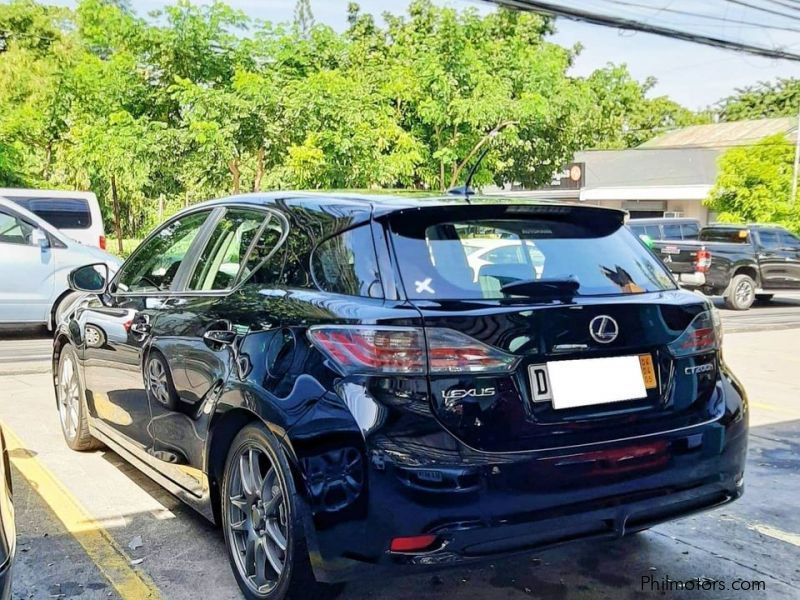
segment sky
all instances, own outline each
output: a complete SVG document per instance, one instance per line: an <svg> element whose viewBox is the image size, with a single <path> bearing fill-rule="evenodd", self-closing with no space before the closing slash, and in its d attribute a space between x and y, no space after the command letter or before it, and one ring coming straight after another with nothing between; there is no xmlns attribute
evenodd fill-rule
<svg viewBox="0 0 800 600"><path fill-rule="evenodd" d="M552 40L564 46L571 46L580 42L584 48L572 70L574 75L584 75L609 63L626 63L635 78L642 80L652 75L659 81L650 95L667 95L691 109L705 108L734 93L736 89L780 77L800 77L800 62L767 59L637 32L630 32L560 19L556 22L558 31ZM691 18L651 9L623 8L616 2L615 14L651 20L683 30L716 35L766 46L781 46L800 54L800 32L784 32L737 24L723 24L707 19ZM638 0L638 4L648 4L653 7L704 13L724 18L778 25L794 24L789 18L752 10L725 0L705 0L701 3L691 0ZM251 17L278 22L292 20L296 0L224 0L230 5L243 11ZM346 8L349 0L310 0L316 21L341 30L346 26ZM385 11L404 12L410 0L358 0L363 12L379 15ZM435 4L451 6L458 9L472 7L484 12L493 10L492 6L479 0L434 0ZM134 10L143 15L170 2L163 0L130 0ZM587 3L577 0L564 0L564 4L587 7ZM43 0L56 4L74 5L75 0ZM796 26L800 29L800 11ZM596 7L605 4L594 1Z"/></svg>

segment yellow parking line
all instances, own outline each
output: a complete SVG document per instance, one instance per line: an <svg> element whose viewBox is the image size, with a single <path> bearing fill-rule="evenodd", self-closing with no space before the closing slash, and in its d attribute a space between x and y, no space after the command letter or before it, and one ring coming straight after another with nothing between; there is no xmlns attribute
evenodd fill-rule
<svg viewBox="0 0 800 600"><path fill-rule="evenodd" d="M93 519L72 494L26 449L21 441L7 425L2 424L12 463L38 494L46 502L68 531L80 544L91 559L118 593L122 600L161 599L160 591L148 577L131 566L130 560L108 532L97 521Z"/></svg>

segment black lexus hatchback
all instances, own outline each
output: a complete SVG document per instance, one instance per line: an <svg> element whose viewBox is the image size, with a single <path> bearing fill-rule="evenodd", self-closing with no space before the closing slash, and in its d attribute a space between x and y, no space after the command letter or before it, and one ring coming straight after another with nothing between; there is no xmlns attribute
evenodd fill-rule
<svg viewBox="0 0 800 600"><path fill-rule="evenodd" d="M593 207L482 198L407 198L285 192L232 197L193 206L166 222L146 239L110 280L104 264L73 271L71 286L94 294L75 308L57 330L52 368L60 418L68 446L83 451L105 444L222 527L234 574L247 598L313 598L328 594L336 583L369 572L407 572L527 551L571 540L620 536L735 499L742 494L748 422L746 395L721 358L719 322L709 301L678 288L666 268L624 225L624 212Z"/></svg>

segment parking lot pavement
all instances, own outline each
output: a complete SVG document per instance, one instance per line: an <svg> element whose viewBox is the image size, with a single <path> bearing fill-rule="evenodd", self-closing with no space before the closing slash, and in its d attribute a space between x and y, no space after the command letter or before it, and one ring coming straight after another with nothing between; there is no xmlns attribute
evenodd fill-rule
<svg viewBox="0 0 800 600"><path fill-rule="evenodd" d="M449 571L392 579L364 580L348 584L341 597L349 599L452 598L539 598L556 599L689 597L687 592L658 592L666 577L674 581L702 578L703 598L800 598L800 513L796 510L800 484L800 405L797 401L796 373L800 367L800 329L726 334L725 355L750 392L752 428L745 496L733 505L664 525L634 537L611 541L579 543L523 557ZM171 598L240 598L224 550L220 532L109 450L81 454L67 450L61 437L48 373L11 374L0 364L0 421L21 441L11 449L19 539L14 598ZM730 590L736 580L757 588L749 591Z"/></svg>

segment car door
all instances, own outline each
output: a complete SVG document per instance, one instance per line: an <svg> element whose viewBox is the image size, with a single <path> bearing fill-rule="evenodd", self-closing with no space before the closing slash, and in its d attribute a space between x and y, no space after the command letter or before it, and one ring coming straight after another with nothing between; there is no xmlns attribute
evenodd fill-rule
<svg viewBox="0 0 800 600"><path fill-rule="evenodd" d="M765 289L780 289L790 286L790 272L792 268L792 254L784 248L779 229L775 228L757 230L757 253L761 276L761 287Z"/></svg>
<svg viewBox="0 0 800 600"><path fill-rule="evenodd" d="M40 245L39 240L48 240L47 236L15 212L5 207L0 207L0 322L46 322L53 302L55 263L52 249L48 243Z"/></svg>
<svg viewBox="0 0 800 600"><path fill-rule="evenodd" d="M167 311L168 317L181 324L173 330L170 343L181 360L174 367L174 402L161 402L152 394L150 399L153 429L156 440L156 456L164 462L158 467L174 481L198 497L204 493L203 455L214 404L231 370L237 368L238 344L251 329L263 330L278 327L279 319L265 321L257 311L250 310L250 306L234 288L256 271L262 276L270 270L257 268L272 256L285 236L286 224L277 213L258 208L231 206L214 218L214 223L201 251L195 253L180 285L180 297Z"/></svg>
<svg viewBox="0 0 800 600"><path fill-rule="evenodd" d="M800 288L800 238L789 232L784 230L780 230L780 237L782 248L786 258L787 280L787 287L795 288Z"/></svg>
<svg viewBox="0 0 800 600"><path fill-rule="evenodd" d="M212 211L208 209L189 212L174 218L146 239L120 269L100 304L89 307L78 316L78 323L84 334L83 362L88 406L91 415L97 419L96 426L105 434L146 460L154 451L147 383L148 379L144 370L147 357L159 353L165 366L164 379L169 378L169 366L180 359L170 352L170 346L159 342L177 327L170 312L174 302L173 292L182 265L192 246L204 234L204 226Z"/></svg>

